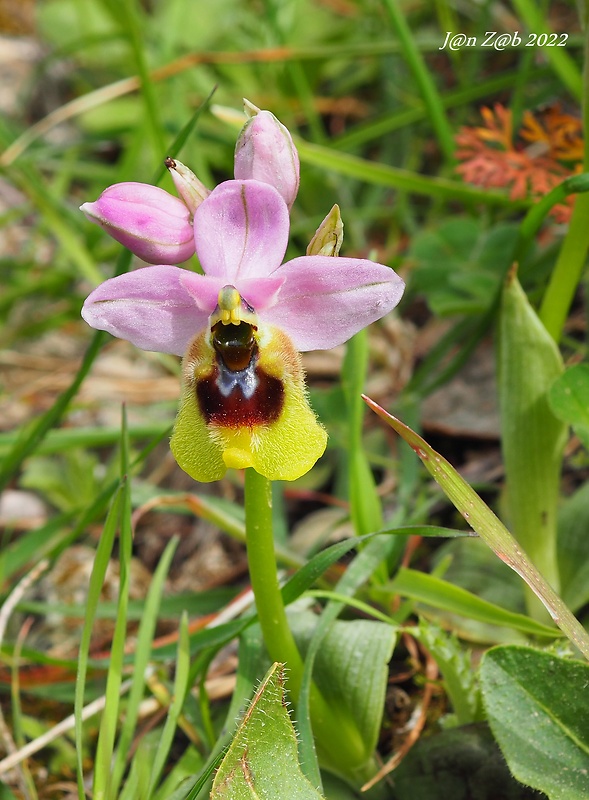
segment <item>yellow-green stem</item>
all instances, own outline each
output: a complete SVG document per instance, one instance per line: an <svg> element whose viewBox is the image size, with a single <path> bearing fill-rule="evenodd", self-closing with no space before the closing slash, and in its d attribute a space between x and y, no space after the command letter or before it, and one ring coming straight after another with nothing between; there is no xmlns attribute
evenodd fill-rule
<svg viewBox="0 0 589 800"><path fill-rule="evenodd" d="M250 467L245 472L246 541L250 578L255 599L258 616L266 647L271 659L287 664L289 672L289 689L296 701L299 694L303 668L303 663L290 629L288 623L278 580L273 537L271 487L270 481Z"/></svg>
<svg viewBox="0 0 589 800"><path fill-rule="evenodd" d="M586 222L589 215L589 194L582 194L576 198L571 220L554 269L543 299L539 313L540 318L554 340L559 342L575 292L583 271L589 246L589 227ZM587 94L589 90L589 23L585 19L585 37L583 82L584 86L583 99L583 122L585 147L584 156L584 171L589 172L589 100Z"/></svg>
<svg viewBox="0 0 589 800"><path fill-rule="evenodd" d="M299 697L303 674L303 662L288 623L278 580L273 535L272 519L271 482L250 468L245 470L246 541L250 578L260 625L268 654L272 660L286 664L288 671L288 689L295 703ZM345 768L363 767L366 758L363 742L356 727L337 709L327 703L316 686L312 685L310 693L311 716L314 732L321 750L331 764Z"/></svg>

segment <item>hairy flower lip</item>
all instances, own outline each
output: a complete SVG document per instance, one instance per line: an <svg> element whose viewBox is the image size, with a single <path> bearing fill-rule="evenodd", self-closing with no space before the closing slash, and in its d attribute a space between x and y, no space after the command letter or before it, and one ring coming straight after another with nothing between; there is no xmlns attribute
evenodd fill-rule
<svg viewBox="0 0 589 800"><path fill-rule="evenodd" d="M195 248L190 211L183 202L161 188L136 182L124 182L108 187L96 201L83 204L80 208L89 220L99 225L117 241L147 263L182 263L194 254Z"/></svg>

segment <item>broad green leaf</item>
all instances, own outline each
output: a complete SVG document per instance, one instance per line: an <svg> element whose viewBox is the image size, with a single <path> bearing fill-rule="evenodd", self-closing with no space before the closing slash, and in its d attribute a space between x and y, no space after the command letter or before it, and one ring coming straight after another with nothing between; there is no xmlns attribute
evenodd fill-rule
<svg viewBox="0 0 589 800"><path fill-rule="evenodd" d="M499 351L498 368L502 449L505 466L508 513L513 534L542 574L557 592L560 586L556 553L557 519L563 451L567 432L565 424L555 418L548 404L547 394L554 381L563 372L563 362L558 348L531 306L514 273L508 276L504 287L499 324ZM530 592L528 608L538 618L545 619L545 613Z"/></svg>
<svg viewBox="0 0 589 800"><path fill-rule="evenodd" d="M370 579L378 565L386 559L393 570L399 562L406 544L406 538L401 536L384 537L377 535L362 550L349 565L335 587L337 593L347 596L353 596L360 586ZM341 602L330 601L322 612L305 656L305 668L297 710L298 726L301 731L301 756L310 764L315 755L305 751L303 747L310 739L311 716L310 718L312 677L316 660L322 650L324 640L344 606ZM332 748L331 761L340 767L340 771L347 770L348 775L355 772L355 765L345 760L336 748ZM357 541L369 537L360 537Z"/></svg>
<svg viewBox="0 0 589 800"><path fill-rule="evenodd" d="M522 646L499 646L488 651L483 658L480 672L484 702L491 728L515 777L523 783L545 792L553 800L585 800L589 795L589 696L587 689L589 682L589 666L579 661L561 658L553 654Z"/></svg>
<svg viewBox="0 0 589 800"><path fill-rule="evenodd" d="M16 800L16 796L11 790L4 782L0 782L0 800Z"/></svg>
<svg viewBox="0 0 589 800"><path fill-rule="evenodd" d="M570 424L587 449L589 449L589 364L578 364L566 370L551 386L548 397L551 409L557 418L566 423Z"/></svg>
<svg viewBox="0 0 589 800"><path fill-rule="evenodd" d="M174 793L173 800L205 800L209 795L215 772L230 744L237 726L236 722L244 711L251 697L251 687L259 681L259 677L268 669L268 659L265 653L261 631L259 625L254 624L244 630L239 638L238 662L235 687L228 705L222 731L209 755L205 765L193 781L189 791ZM172 798L162 798L162 800L172 800Z"/></svg>
<svg viewBox="0 0 589 800"><path fill-rule="evenodd" d="M320 800L321 796L302 773L298 761L296 734L285 704L285 668L275 662L257 692L239 727L232 743L216 774L210 798L214 800L252 800L256 798L287 798L291 800Z"/></svg>
<svg viewBox="0 0 589 800"><path fill-rule="evenodd" d="M338 710L346 724L357 730L359 739L363 744L365 761L369 762L374 752L380 730L388 673L388 666L396 640L396 629L384 623L366 620L341 621L337 619L332 625L323 640L315 659L313 678L319 690L329 705ZM303 654L307 651L318 623L318 617L310 611L298 614L289 614L289 620L297 643ZM341 774L343 769L341 764L337 770Z"/></svg>
<svg viewBox="0 0 589 800"><path fill-rule="evenodd" d="M395 800L541 800L544 796L522 785L511 776L501 752L493 738L488 726L479 723L448 729L429 737L422 737L406 756L394 773Z"/></svg>
<svg viewBox="0 0 589 800"><path fill-rule="evenodd" d="M423 292L431 309L438 315L448 315L460 313L480 313L488 308L499 286L499 281L511 262L518 231L517 226L507 223L496 226L489 231L488 226L481 220L474 220L468 216L448 219L435 228L427 228L414 237L408 255L415 263L411 278L411 289L415 292Z"/></svg>
<svg viewBox="0 0 589 800"><path fill-rule="evenodd" d="M502 561L515 571L523 579L545 606L553 620L589 660L589 635L562 600L542 576L510 533L474 490L454 468L420 436L369 398L365 397L366 403L412 447L432 476L465 519Z"/></svg>

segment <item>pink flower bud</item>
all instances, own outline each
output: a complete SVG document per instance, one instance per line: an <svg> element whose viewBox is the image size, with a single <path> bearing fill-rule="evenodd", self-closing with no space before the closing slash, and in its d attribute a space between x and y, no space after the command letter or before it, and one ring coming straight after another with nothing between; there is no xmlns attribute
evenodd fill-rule
<svg viewBox="0 0 589 800"><path fill-rule="evenodd" d="M177 264L185 261L195 253L194 237L190 211L182 201L160 188L142 183L128 182L113 185L107 188L95 202L82 204L81 209L89 220L98 224L111 236L144 261L154 264Z"/></svg>
<svg viewBox="0 0 589 800"><path fill-rule="evenodd" d="M177 191L179 195L193 216L197 208L208 196L210 192L191 170L179 161L170 157L165 159L165 165L169 171Z"/></svg>
<svg viewBox="0 0 589 800"><path fill-rule="evenodd" d="M246 113L253 114L243 128L237 142L235 153L235 179L240 180L248 180L252 179L272 185L281 195L290 209L296 197L299 185L299 158L291 136L287 128L269 111L261 111L246 101Z"/></svg>

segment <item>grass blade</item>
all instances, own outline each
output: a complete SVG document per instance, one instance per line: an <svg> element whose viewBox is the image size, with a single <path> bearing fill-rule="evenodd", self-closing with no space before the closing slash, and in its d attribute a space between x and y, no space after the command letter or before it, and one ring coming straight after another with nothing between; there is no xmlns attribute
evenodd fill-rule
<svg viewBox="0 0 589 800"><path fill-rule="evenodd" d="M367 404L412 447L432 476L465 519L499 558L511 568L524 580L545 606L555 623L589 660L589 635L583 627L538 571L510 533L472 488L443 457L427 444L425 440L369 398L365 397Z"/></svg>

